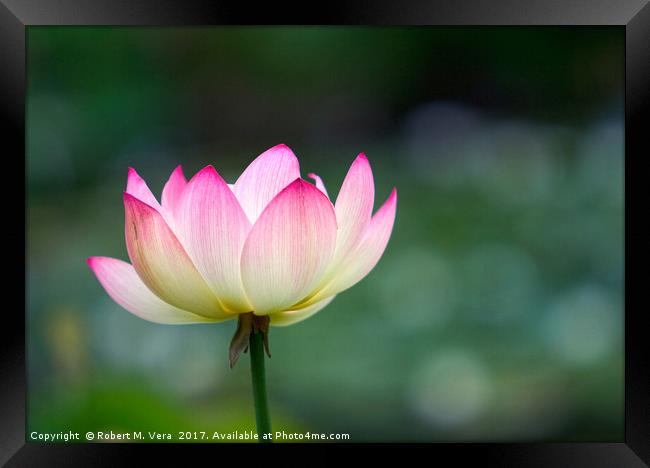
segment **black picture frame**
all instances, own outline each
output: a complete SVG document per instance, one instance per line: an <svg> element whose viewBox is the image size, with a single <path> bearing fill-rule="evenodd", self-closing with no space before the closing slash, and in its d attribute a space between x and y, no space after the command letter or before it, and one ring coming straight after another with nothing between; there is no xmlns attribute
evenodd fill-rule
<svg viewBox="0 0 650 468"><path fill-rule="evenodd" d="M540 0L449 0L402 2L380 1L326 2L316 7L308 3L283 7L274 2L263 6L208 0L179 1L167 0L0 0L0 101L4 160L25 169L25 47L26 25L190 25L259 24L482 25L563 25L618 26L625 29L625 383L625 433L623 442L609 443L471 444L421 444L410 447L420 453L431 451L433 457L450 457L459 462L474 461L501 466L637 467L650 463L650 361L643 323L646 311L640 298L646 273L633 274L633 264L645 262L648 250L647 230L642 230L633 211L643 206L644 180L643 158L650 155L646 134L650 113L650 0ZM12 466L115 466L127 464L132 454L168 458L172 448L179 448L186 457L190 450L213 450L213 445L76 444L49 445L25 442L25 317L17 311L21 301L13 301L15 305L5 306L1 329L0 383L0 462ZM17 257L23 257L16 228L5 232L8 251ZM10 219L25 219L25 205ZM17 191L6 188L6 199L11 200ZM6 285L5 296L14 296L13 288ZM13 267L9 277L21 281ZM13 258L6 256L6 267L13 264Z"/></svg>

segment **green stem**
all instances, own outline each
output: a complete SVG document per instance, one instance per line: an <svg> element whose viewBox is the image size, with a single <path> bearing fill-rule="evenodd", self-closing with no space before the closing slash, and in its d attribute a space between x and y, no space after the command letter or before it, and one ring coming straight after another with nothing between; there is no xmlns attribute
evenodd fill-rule
<svg viewBox="0 0 650 468"><path fill-rule="evenodd" d="M266 391L265 371L263 337L263 333L252 331L250 335L250 349L251 369L254 403L256 418L256 422L258 437L258 441L262 443L269 443L273 441L269 438L263 438L264 434L271 433L271 423L269 415Z"/></svg>

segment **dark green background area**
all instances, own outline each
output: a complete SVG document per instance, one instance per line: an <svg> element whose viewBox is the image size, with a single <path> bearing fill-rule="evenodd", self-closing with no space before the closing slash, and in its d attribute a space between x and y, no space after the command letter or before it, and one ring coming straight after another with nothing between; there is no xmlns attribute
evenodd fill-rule
<svg viewBox="0 0 650 468"><path fill-rule="evenodd" d="M247 356L231 372L227 363L227 345L236 324L161 326L137 319L111 301L84 263L87 256L104 255L125 259L122 195L129 165L137 169L157 196L174 166L182 164L188 177L210 163L230 182L263 150L286 142L300 158L303 175L318 172L334 199L351 161L363 150L374 168L378 208L394 185L399 193L397 221L387 251L369 276L308 321L271 332L272 358L267 365L272 413L276 430L350 433L352 441L437 440L622 440L623 432L623 225L623 28L404 28L316 27L128 28L30 27L28 33L27 181L28 251L28 431L227 431L254 427Z"/></svg>

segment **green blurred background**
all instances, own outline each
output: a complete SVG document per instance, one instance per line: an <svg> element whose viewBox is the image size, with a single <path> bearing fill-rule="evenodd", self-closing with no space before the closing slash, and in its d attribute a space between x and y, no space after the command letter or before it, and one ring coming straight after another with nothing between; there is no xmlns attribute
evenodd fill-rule
<svg viewBox="0 0 650 468"><path fill-rule="evenodd" d="M210 163L231 183L255 156L277 143L287 143L300 158L303 173L318 172L334 198L350 163L361 150L369 156L375 173L378 208L394 185L399 190L398 218L386 253L369 276L314 317L298 325L271 330L272 359L266 364L274 430L350 433L350 441L476 441L623 440L623 115L623 28L408 28L314 27L130 28L28 27L27 189L28 271L28 431L228 431L254 428L247 356L231 372L226 351L236 322L212 325L164 326L141 321L112 302L84 263L89 255L125 258L122 194L129 165L137 169L157 196L174 166L182 164L188 176Z"/></svg>

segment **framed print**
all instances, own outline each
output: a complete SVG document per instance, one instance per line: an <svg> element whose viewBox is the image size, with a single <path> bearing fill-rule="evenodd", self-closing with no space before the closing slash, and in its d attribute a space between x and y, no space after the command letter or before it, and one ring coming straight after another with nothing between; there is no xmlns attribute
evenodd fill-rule
<svg viewBox="0 0 650 468"><path fill-rule="evenodd" d="M24 257L11 234L7 250L24 260L24 314L9 300L3 330L0 460L8 466L116 465L130 462L134 454L171 456L171 451L240 450L239 442L263 451L321 447L398 448L498 466L644 466L650 459L648 355L640 296L644 275L631 272L648 251L636 212L643 205L650 64L650 8L645 0L617 2L416 2L408 7L382 2L323 6L321 20L300 9L278 19L222 2L0 1L0 31L5 160L23 167L25 206L12 219L25 219Z"/></svg>

